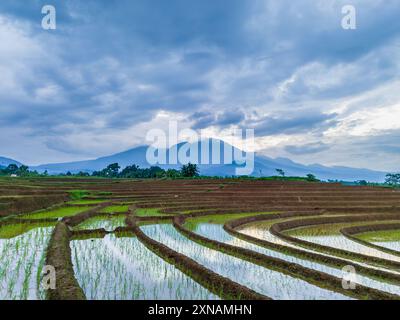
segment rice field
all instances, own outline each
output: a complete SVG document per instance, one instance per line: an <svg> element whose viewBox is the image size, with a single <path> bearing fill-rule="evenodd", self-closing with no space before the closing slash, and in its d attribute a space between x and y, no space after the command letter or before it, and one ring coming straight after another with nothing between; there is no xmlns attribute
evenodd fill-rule
<svg viewBox="0 0 400 320"><path fill-rule="evenodd" d="M71 242L72 256L75 274L79 283L84 291L87 298L95 300L135 300L158 299L167 300L174 299L178 300L189 299L197 300L208 299L219 299L217 297L175 268L158 257L150 251L134 237L119 238L114 235L109 235L102 239L90 240L75 240Z"/></svg>
<svg viewBox="0 0 400 320"><path fill-rule="evenodd" d="M400 215L397 206L400 199L400 192L384 188L342 186L334 183L321 183L237 180L225 179L223 189L220 180L197 180L145 181L125 180L118 183L105 179L64 179L46 178L27 180L12 180L4 178L0 182L0 300L70 299L107 300L216 300L229 298L233 291L237 299L247 296L280 300L341 300L364 299L400 299ZM56 289L43 288L44 266L55 265ZM343 281L348 281L343 266L352 266L356 272L351 281L355 286L351 289L343 287Z"/></svg>
<svg viewBox="0 0 400 320"><path fill-rule="evenodd" d="M2 234L0 240L0 258L2 262L0 269L0 300L34 300L43 299L44 293L40 285L41 275L41 270L44 264L45 252L46 247L49 240L52 228L48 226L41 227L37 226L31 229L18 230L19 235L8 233L6 237Z"/></svg>

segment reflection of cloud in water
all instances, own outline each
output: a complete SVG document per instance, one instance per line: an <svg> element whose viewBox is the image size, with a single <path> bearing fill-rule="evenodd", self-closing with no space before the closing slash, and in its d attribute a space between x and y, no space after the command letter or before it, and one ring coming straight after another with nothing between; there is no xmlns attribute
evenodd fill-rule
<svg viewBox="0 0 400 320"><path fill-rule="evenodd" d="M118 238L113 235L109 235L102 239L79 241L72 241L71 246L73 254L74 268L77 279L89 299L133 300L152 299L217 299L217 297L178 270L173 266L167 263L150 251L136 238Z"/></svg>
<svg viewBox="0 0 400 320"><path fill-rule="evenodd" d="M287 261L291 263L296 263L305 267L327 273L340 278L344 275L340 268L334 268L312 261L299 258L276 251L272 250L253 244L232 236L224 230L222 225L202 223L202 224L197 225L196 232L197 233L208 238L235 246L244 248L273 257ZM358 275L356 283L364 285L388 292L398 294L400 294L400 287L375 280L364 276ZM251 235L257 234L262 240L262 235L268 235L266 238L276 237L269 233L268 229L263 229L251 227L251 231L246 233L252 233ZM241 232L245 233L246 229L242 229Z"/></svg>
<svg viewBox="0 0 400 320"><path fill-rule="evenodd" d="M186 238L176 231L172 225L153 225L142 227L142 230L150 237L157 241L161 242L172 249L193 259L207 268L240 284L248 287L258 292L266 295L274 299L297 299L301 300L324 299L328 300L335 299L350 299L341 294L320 288L304 281L273 270L270 270L240 259L200 245ZM222 226L212 225L210 230L215 231L215 228L222 228Z"/></svg>

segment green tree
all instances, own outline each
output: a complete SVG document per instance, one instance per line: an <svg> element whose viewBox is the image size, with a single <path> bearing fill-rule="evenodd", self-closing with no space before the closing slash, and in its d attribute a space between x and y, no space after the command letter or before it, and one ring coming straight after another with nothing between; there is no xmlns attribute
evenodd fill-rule
<svg viewBox="0 0 400 320"><path fill-rule="evenodd" d="M400 184L400 173L390 173L386 175L385 183L392 186L399 186Z"/></svg>
<svg viewBox="0 0 400 320"><path fill-rule="evenodd" d="M318 180L315 175L311 174L308 174L306 175L307 181L313 182L318 181Z"/></svg>
<svg viewBox="0 0 400 320"><path fill-rule="evenodd" d="M279 176L285 177L285 173L283 169L275 169Z"/></svg>
<svg viewBox="0 0 400 320"><path fill-rule="evenodd" d="M196 164L193 164L189 162L187 165L183 165L181 169L181 175L184 177L195 177L199 176L199 171Z"/></svg>
<svg viewBox="0 0 400 320"><path fill-rule="evenodd" d="M135 165L131 165L124 168L120 173L120 177L125 178L138 178L139 172L139 166Z"/></svg>
<svg viewBox="0 0 400 320"><path fill-rule="evenodd" d="M19 169L17 165L15 164L10 164L10 166L9 164L5 170L4 168L5 173L10 175L11 174L16 174L18 173L18 169Z"/></svg>
<svg viewBox="0 0 400 320"><path fill-rule="evenodd" d="M21 176L25 177L29 175L29 167L24 165L22 165L18 168L17 173L20 177Z"/></svg>
<svg viewBox="0 0 400 320"><path fill-rule="evenodd" d="M181 172L175 169L168 169L165 174L166 177L168 178L175 179L181 176Z"/></svg>

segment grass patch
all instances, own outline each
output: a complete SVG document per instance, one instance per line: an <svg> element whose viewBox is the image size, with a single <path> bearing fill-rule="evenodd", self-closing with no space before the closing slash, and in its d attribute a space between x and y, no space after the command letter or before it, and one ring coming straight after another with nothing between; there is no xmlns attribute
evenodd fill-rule
<svg viewBox="0 0 400 320"><path fill-rule="evenodd" d="M79 200L89 195L89 192L85 190L73 190L69 191L70 200Z"/></svg>
<svg viewBox="0 0 400 320"><path fill-rule="evenodd" d="M111 192L98 192L94 195L99 196L108 196L114 194Z"/></svg>
<svg viewBox="0 0 400 320"><path fill-rule="evenodd" d="M293 237L301 237L308 236L306 237L319 236L334 236L341 235L340 231L342 228L346 228L356 226L360 226L367 225L371 224L371 221L366 221L362 222L342 223L325 224L317 225L305 226L285 231L284 233ZM376 221L376 224L382 224L391 222L395 223L397 221Z"/></svg>
<svg viewBox="0 0 400 320"><path fill-rule="evenodd" d="M101 199L97 200L76 200L67 202L67 204L78 205L86 205L97 204L107 202L104 200L100 200Z"/></svg>
<svg viewBox="0 0 400 320"><path fill-rule="evenodd" d="M21 235L31 230L38 228L50 227L55 225L55 223L53 222L48 222L44 223L24 223L5 225L1 227L0 228L0 239L10 239Z"/></svg>
<svg viewBox="0 0 400 320"><path fill-rule="evenodd" d="M39 219L56 218L60 218L64 217L73 216L77 214L88 210L92 208L93 207L87 206L83 206L85 207L64 207L52 210L39 212L35 213L32 213L19 216L20 218L25 219Z"/></svg>
<svg viewBox="0 0 400 320"><path fill-rule="evenodd" d="M368 232L357 235L355 236L358 238L365 241L372 242L391 242L400 241L400 230L383 230L381 231L376 231Z"/></svg>
<svg viewBox="0 0 400 320"><path fill-rule="evenodd" d="M160 209L156 208L142 208L140 209L136 209L136 216L143 217L147 217L162 216L166 216L168 215L159 212Z"/></svg>
<svg viewBox="0 0 400 320"><path fill-rule="evenodd" d="M120 213L127 212L129 208L129 205L112 205L114 206L109 206L102 209L100 212L107 213Z"/></svg>

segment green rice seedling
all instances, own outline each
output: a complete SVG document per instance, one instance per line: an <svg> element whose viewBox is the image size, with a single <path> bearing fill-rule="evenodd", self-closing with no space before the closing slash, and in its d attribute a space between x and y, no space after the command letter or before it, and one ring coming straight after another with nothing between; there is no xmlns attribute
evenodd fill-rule
<svg viewBox="0 0 400 320"><path fill-rule="evenodd" d="M28 214L20 216L20 218L25 219L42 219L61 218L71 216L73 216L77 214L88 210L92 208L93 207L87 206L82 206L78 207L62 207L57 209L46 211L36 213Z"/></svg>
<svg viewBox="0 0 400 320"><path fill-rule="evenodd" d="M309 242L331 247L343 249L347 251L374 257L400 262L400 257L363 245L347 238L340 233L341 229L357 225L359 226L371 224L371 222L365 221L366 222L346 223L340 223L334 224L313 226L295 229L286 233L292 236ZM389 223L392 221L386 221L383 223Z"/></svg>
<svg viewBox="0 0 400 320"><path fill-rule="evenodd" d="M211 300L219 298L189 278L190 287L186 287L183 294L178 289L179 285L187 284L187 276L166 262L150 251L136 238L118 238L113 235L109 235L102 239L78 241L71 241L75 274L88 299L112 299L131 300L158 299L199 298L205 296ZM171 281L165 281L166 276Z"/></svg>
<svg viewBox="0 0 400 320"><path fill-rule="evenodd" d="M102 209L101 212L106 213L119 213L128 212L129 206L130 205L111 205L113 206L109 206Z"/></svg>
<svg viewBox="0 0 400 320"><path fill-rule="evenodd" d="M72 190L68 192L71 199L72 200L79 200L89 195L90 193L88 191L84 190Z"/></svg>
<svg viewBox="0 0 400 320"><path fill-rule="evenodd" d="M273 257L303 266L310 269L316 270L341 278L343 275L343 271L339 268L330 267L320 263L300 258L274 250L268 249L242 240L232 236L224 230L221 224L200 223L195 228L194 232L205 237L224 243L247 249ZM400 287L372 278L360 275L358 275L357 278L356 283L364 285L387 292L400 295ZM250 234L253 236L263 238L260 235ZM264 229L262 235L269 231Z"/></svg>
<svg viewBox="0 0 400 320"><path fill-rule="evenodd" d="M111 216L97 216L86 220L74 228L76 230L88 230L101 229L103 228L107 231L114 231L117 227L121 227L125 226L125 222L126 216L124 215L115 215Z"/></svg>
<svg viewBox="0 0 400 320"><path fill-rule="evenodd" d="M229 278L260 293L264 294L274 299L329 299L349 299L348 297L341 294L318 287L307 282L276 271L267 269L243 260L200 245L190 240L178 233L172 225L153 225L140 227L149 236L157 241L161 242L174 250L191 258L211 270L221 275Z"/></svg>
<svg viewBox="0 0 400 320"><path fill-rule="evenodd" d="M43 258L46 247L51 233L52 227L42 227L36 228L16 237L8 239L0 239L0 251L4 268L0 271L0 287L8 289L6 290L0 290L0 300L23 299L39 299L37 284L37 274L40 267L40 262Z"/></svg>
<svg viewBox="0 0 400 320"><path fill-rule="evenodd" d="M106 200L98 199L100 200L76 200L67 202L67 204L74 205L91 205L100 204L106 202Z"/></svg>

